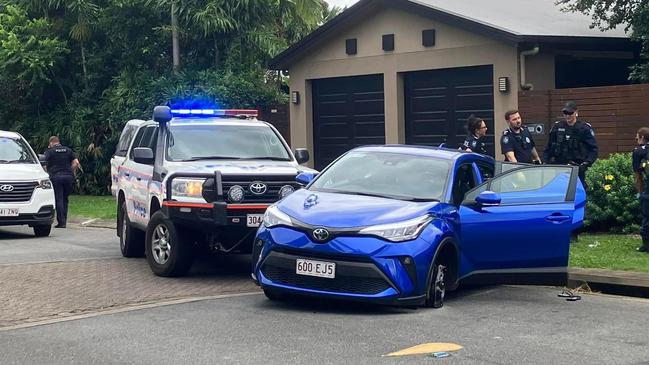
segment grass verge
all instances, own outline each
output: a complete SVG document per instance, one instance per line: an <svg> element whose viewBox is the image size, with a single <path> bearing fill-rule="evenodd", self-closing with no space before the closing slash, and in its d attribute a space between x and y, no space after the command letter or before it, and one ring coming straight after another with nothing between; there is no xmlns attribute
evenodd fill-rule
<svg viewBox="0 0 649 365"><path fill-rule="evenodd" d="M571 245L570 262L570 267L593 268L642 272L649 273L649 253L636 252L636 248L641 245L641 238L636 235L589 234L583 234L579 236L579 241Z"/></svg>
<svg viewBox="0 0 649 365"><path fill-rule="evenodd" d="M114 197L110 196L86 196L73 195L69 197L68 217L85 218L91 219L93 218L106 219L116 219L116 202Z"/></svg>

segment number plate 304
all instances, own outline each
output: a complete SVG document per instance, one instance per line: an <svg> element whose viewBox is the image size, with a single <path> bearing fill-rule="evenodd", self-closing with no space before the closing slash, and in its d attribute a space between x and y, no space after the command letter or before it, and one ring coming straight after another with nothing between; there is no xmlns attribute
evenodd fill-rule
<svg viewBox="0 0 649 365"><path fill-rule="evenodd" d="M335 279L335 270L336 264L331 262L316 261L312 260L298 259L296 261L296 274L310 276L328 278Z"/></svg>

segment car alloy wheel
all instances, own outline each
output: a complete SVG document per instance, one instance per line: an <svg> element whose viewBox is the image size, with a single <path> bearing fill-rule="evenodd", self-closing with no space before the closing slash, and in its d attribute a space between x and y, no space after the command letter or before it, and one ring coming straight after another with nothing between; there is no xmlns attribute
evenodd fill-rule
<svg viewBox="0 0 649 365"><path fill-rule="evenodd" d="M443 306L446 290L445 276L447 270L446 266L439 264L436 268L436 273L432 287L432 291L431 295L433 298L433 308L439 308Z"/></svg>
<svg viewBox="0 0 649 365"><path fill-rule="evenodd" d="M171 238L168 227L163 224L158 224L153 232L152 249L152 254L154 259L156 263L160 265L164 265L168 262L171 255L171 251L172 247Z"/></svg>

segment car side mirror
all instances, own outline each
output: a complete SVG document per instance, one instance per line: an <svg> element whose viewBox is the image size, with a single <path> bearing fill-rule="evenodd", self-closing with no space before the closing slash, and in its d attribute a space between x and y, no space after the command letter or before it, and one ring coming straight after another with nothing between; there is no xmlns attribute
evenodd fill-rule
<svg viewBox="0 0 649 365"><path fill-rule="evenodd" d="M496 206L500 204L501 202L501 198L500 194L497 193L492 191L484 191L478 195L475 199L477 203L478 203L482 206Z"/></svg>
<svg viewBox="0 0 649 365"><path fill-rule="evenodd" d="M134 148L133 153L133 160L137 163L150 165L154 164L154 155L152 149L147 147L137 147L139 148Z"/></svg>
<svg viewBox="0 0 649 365"><path fill-rule="evenodd" d="M316 173L308 172L302 172L296 176L295 180L299 183L306 186L307 185L312 182L317 175Z"/></svg>
<svg viewBox="0 0 649 365"><path fill-rule="evenodd" d="M307 149L303 148L299 148L297 149L296 149L294 154L296 159L299 164L307 163L310 159L309 151Z"/></svg>
<svg viewBox="0 0 649 365"><path fill-rule="evenodd" d="M43 166L47 166L47 162L46 158L44 154L38 154L38 158L41 165Z"/></svg>

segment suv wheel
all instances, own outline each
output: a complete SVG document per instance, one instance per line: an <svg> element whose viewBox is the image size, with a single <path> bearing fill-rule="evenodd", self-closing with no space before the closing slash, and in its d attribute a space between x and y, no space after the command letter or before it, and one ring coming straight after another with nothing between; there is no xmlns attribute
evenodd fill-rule
<svg viewBox="0 0 649 365"><path fill-rule="evenodd" d="M181 276L187 273L191 267L193 260L193 252L185 239L181 235L171 220L170 221L162 211L157 211L151 218L149 222L146 234L146 252L147 260L151 269L156 275L166 277Z"/></svg>
<svg viewBox="0 0 649 365"><path fill-rule="evenodd" d="M36 237L46 237L50 235L51 229L51 225L38 225L33 227L33 230Z"/></svg>
<svg viewBox="0 0 649 365"><path fill-rule="evenodd" d="M144 254L144 236L143 232L133 227L132 226L129 220L126 208L126 202L121 202L118 213L118 220L117 225L118 235L120 239L120 249L123 256L128 258L135 257L142 257Z"/></svg>

